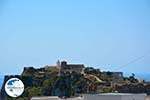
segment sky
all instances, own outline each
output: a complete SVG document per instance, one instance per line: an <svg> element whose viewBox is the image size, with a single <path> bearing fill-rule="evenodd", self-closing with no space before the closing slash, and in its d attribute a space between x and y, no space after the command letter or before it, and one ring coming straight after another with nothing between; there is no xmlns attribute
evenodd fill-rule
<svg viewBox="0 0 150 100"><path fill-rule="evenodd" d="M150 77L149 69L150 69L150 0L0 0L0 75L12 75L19 74L23 71L23 67L28 66L33 66L37 68L47 65L55 64L56 60L65 60L69 63L82 63L86 66L91 66L97 68L99 68L103 71L121 71L125 73L125 75L131 75L131 73L135 73L136 76L145 75Z"/></svg>

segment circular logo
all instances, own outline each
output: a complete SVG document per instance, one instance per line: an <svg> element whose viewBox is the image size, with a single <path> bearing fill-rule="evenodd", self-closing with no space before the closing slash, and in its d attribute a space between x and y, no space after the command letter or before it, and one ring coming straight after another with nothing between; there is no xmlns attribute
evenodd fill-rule
<svg viewBox="0 0 150 100"><path fill-rule="evenodd" d="M24 89L24 84L23 83L20 79L16 78L12 78L8 80L5 85L5 90L7 94L11 97L18 97L19 96L23 93Z"/></svg>

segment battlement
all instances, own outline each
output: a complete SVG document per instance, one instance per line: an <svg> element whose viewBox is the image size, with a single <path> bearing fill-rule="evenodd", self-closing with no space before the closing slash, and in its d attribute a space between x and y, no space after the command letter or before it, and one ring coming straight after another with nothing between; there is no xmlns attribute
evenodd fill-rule
<svg viewBox="0 0 150 100"><path fill-rule="evenodd" d="M33 67L24 67L24 71L28 71L31 72L37 70Z"/></svg>
<svg viewBox="0 0 150 100"><path fill-rule="evenodd" d="M40 68L28 67L24 67L24 71L22 72L32 72L41 71L45 71L45 68Z"/></svg>
<svg viewBox="0 0 150 100"><path fill-rule="evenodd" d="M62 61L61 64L60 68L61 66L60 71L60 72L71 71L75 71L80 73L83 72L84 66L85 68L84 64L67 64L67 62L66 61Z"/></svg>

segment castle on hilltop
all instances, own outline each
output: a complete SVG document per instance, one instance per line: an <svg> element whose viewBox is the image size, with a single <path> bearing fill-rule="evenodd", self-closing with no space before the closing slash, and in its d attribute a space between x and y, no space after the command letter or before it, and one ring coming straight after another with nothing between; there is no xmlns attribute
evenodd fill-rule
<svg viewBox="0 0 150 100"><path fill-rule="evenodd" d="M39 71L39 73L44 74L46 70L56 70L54 69L59 70L59 74L69 72L73 72L74 71L78 73L84 74L84 70L87 68L83 65L85 64L68 64L67 61L61 61L60 63L59 59L56 63L57 64L51 65L47 65L44 67L40 68L28 67L24 67L24 71L22 72L32 72L30 73L37 71ZM119 78L123 77L123 72L108 72L115 78ZM106 72L102 72L104 73L108 73L107 72Z"/></svg>
<svg viewBox="0 0 150 100"><path fill-rule="evenodd" d="M60 72L73 71L74 71L82 73L84 72L84 68L85 68L84 64L67 64L67 62L66 61L62 61L61 64L60 68Z"/></svg>
<svg viewBox="0 0 150 100"><path fill-rule="evenodd" d="M47 70L58 69L60 73L70 71L68 72L73 72L74 71L80 73L82 73L83 75L85 67L84 64L67 64L67 61L61 61L61 62L58 60L55 65L46 65L45 67L37 69L33 68L34 67L24 67L24 71L31 71L29 72L33 71L34 72L36 70L43 72L43 71Z"/></svg>

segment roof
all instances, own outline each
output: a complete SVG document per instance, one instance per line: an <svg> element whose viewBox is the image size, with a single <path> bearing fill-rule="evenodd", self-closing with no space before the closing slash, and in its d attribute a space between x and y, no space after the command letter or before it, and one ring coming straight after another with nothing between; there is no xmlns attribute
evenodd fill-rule
<svg viewBox="0 0 150 100"><path fill-rule="evenodd" d="M138 93L140 94L136 93L101 93L99 94L83 94L83 96L86 95L93 96L97 95L102 96L104 95L105 96L111 95L112 97L113 95L117 96L130 95L145 95L146 97L146 94L144 93Z"/></svg>
<svg viewBox="0 0 150 100"><path fill-rule="evenodd" d="M73 66L84 66L84 64L68 64L66 65Z"/></svg>
<svg viewBox="0 0 150 100"><path fill-rule="evenodd" d="M46 99L51 100L49 99L54 99L54 98L59 100L61 99L57 96L45 96L41 97L32 97L31 100L41 100Z"/></svg>
<svg viewBox="0 0 150 100"><path fill-rule="evenodd" d="M81 97L78 97L74 98L69 98L65 100L85 100Z"/></svg>

